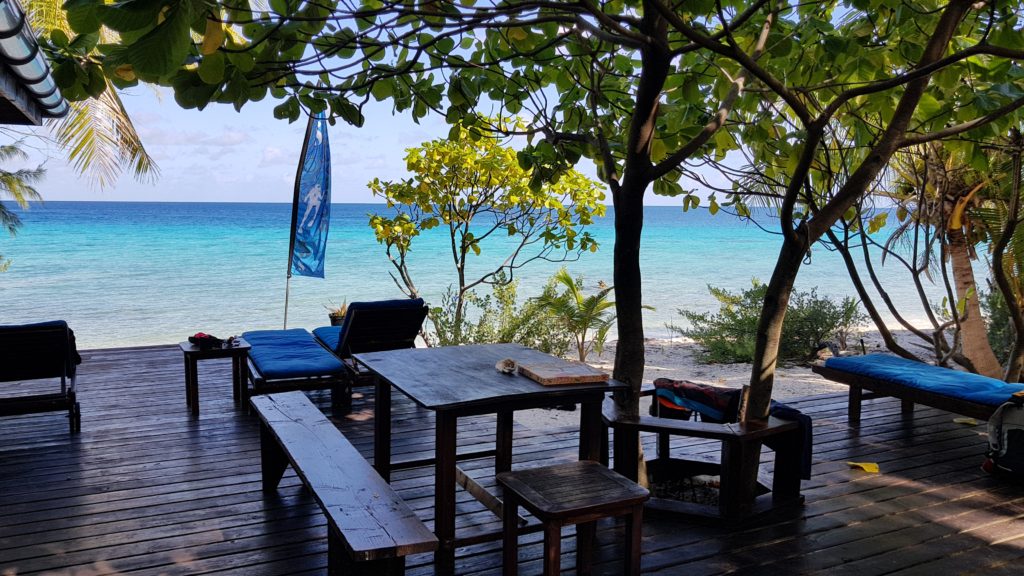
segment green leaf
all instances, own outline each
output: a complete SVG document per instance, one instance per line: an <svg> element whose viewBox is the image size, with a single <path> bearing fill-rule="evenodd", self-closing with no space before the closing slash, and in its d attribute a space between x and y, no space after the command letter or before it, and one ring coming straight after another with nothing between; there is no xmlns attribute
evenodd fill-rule
<svg viewBox="0 0 1024 576"><path fill-rule="evenodd" d="M219 84L224 80L225 64L225 55L221 52L214 52L203 57L198 67L197 72L200 78L207 84Z"/></svg>
<svg viewBox="0 0 1024 576"><path fill-rule="evenodd" d="M84 34L97 32L101 25L98 8L99 4L93 0L68 0L63 6L67 17L68 23L73 31L79 34Z"/></svg>

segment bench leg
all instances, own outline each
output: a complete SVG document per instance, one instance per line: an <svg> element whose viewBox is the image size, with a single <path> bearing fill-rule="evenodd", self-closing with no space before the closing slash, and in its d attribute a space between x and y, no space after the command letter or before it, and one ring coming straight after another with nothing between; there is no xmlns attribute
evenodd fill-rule
<svg viewBox="0 0 1024 576"><path fill-rule="evenodd" d="M558 522L549 522L544 525L544 549L543 572L544 576L560 576L561 537L561 526Z"/></svg>
<svg viewBox="0 0 1024 576"><path fill-rule="evenodd" d="M631 513L626 515L626 554L625 558L626 568L624 572L630 576L639 576L641 564L641 549L643 514L644 506L641 504L634 507Z"/></svg>
<svg viewBox="0 0 1024 576"><path fill-rule="evenodd" d="M801 470L804 440L803 435L796 430L774 444L775 460L772 481L772 495L773 501L779 503L798 498L800 494Z"/></svg>
<svg viewBox="0 0 1024 576"><path fill-rule="evenodd" d="M851 424L858 424L860 421L861 413L862 391L861 387L851 385L849 390L848 407L848 422Z"/></svg>
<svg viewBox="0 0 1024 576"><path fill-rule="evenodd" d="M276 489L289 463L287 456L265 424L261 421L260 426L261 460L261 467L263 487L263 491L272 491Z"/></svg>
<svg viewBox="0 0 1024 576"><path fill-rule="evenodd" d="M517 576L518 570L518 501L510 491L505 491L502 512L503 534L502 563L502 576Z"/></svg>
<svg viewBox="0 0 1024 576"><path fill-rule="evenodd" d="M907 400L901 400L901 413L906 414L912 414L914 411L914 402Z"/></svg>
<svg viewBox="0 0 1024 576"><path fill-rule="evenodd" d="M328 575L333 576L399 576L405 574L405 557L387 558L369 561L357 562L352 560L339 537L335 536L333 528L329 528L328 541Z"/></svg>
<svg viewBox="0 0 1024 576"><path fill-rule="evenodd" d="M593 557L594 543L596 535L596 521L580 523L576 527L576 572L578 576L589 576L591 573L591 569Z"/></svg>

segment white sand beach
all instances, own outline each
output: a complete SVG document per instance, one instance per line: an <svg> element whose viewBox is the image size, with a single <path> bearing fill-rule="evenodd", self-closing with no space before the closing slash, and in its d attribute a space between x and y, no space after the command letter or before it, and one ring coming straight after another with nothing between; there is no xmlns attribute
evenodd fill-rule
<svg viewBox="0 0 1024 576"><path fill-rule="evenodd" d="M650 382L659 377L687 380L710 385L740 388L749 382L752 365L745 363L721 364L699 362L699 345L686 338L678 337L666 339L647 339L645 347L646 363L644 382ZM831 382L812 372L810 366L799 364L784 364L777 369L772 398L779 400L848 391L846 386ZM556 410L536 410L515 413L516 422L528 427L563 425L574 425L579 417L576 413ZM859 350L861 338L868 352L886 351L877 331L870 330L851 338L849 344ZM616 341L611 341L605 347L602 354L592 354L588 359L588 364L612 372ZM894 332L894 336L905 346L916 347L907 332ZM642 408L647 406L645 399Z"/></svg>

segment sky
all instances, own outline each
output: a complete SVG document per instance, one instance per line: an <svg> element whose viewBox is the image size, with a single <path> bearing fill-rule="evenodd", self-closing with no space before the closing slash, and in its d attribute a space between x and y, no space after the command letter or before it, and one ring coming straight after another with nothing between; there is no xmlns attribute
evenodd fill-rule
<svg viewBox="0 0 1024 576"><path fill-rule="evenodd" d="M273 118L272 109L278 102L270 98L244 106L240 113L230 105L212 104L202 111L181 109L176 103L170 90L139 86L121 94L145 146L160 168L160 177L154 182L139 182L126 173L113 185L101 190L79 177L55 146L32 152L31 163L45 162L46 176L36 187L45 200L228 202L290 202L306 121L301 120L291 123ZM406 177L403 159L407 148L447 135L449 128L442 117L429 116L416 124L408 114L393 115L390 102L372 103L365 112L367 120L361 129L340 121L329 129L332 158L332 203L377 202L365 185L374 178L389 180ZM647 204L681 206L680 200L655 196L648 192ZM580 165L579 169L594 178L593 165Z"/></svg>

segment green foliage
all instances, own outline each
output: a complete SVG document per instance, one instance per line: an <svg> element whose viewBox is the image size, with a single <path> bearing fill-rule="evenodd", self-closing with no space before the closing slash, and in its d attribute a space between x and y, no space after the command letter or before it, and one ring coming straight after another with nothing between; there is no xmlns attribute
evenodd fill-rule
<svg viewBox="0 0 1024 576"><path fill-rule="evenodd" d="M33 169L28 168L11 171L0 169L0 200L6 196L23 208L27 208L30 201L42 201L41 197L32 185L43 178L45 171L41 166ZM0 201L0 226L12 236L16 234L21 222L17 215L9 209ZM0 145L0 165L15 160L21 160L28 157L20 147L19 143ZM0 272L6 271L11 262L0 255Z"/></svg>
<svg viewBox="0 0 1024 576"><path fill-rule="evenodd" d="M434 329L433 338L439 346L479 343L514 342L558 356L564 355L570 347L572 335L536 300L555 297L556 287L553 279L547 283L538 299L528 299L521 305L517 304L518 281L494 285L492 294L481 297L474 291L467 292L464 299L468 309L460 317L456 312L458 298L451 288L444 295L440 306L431 308L431 319Z"/></svg>
<svg viewBox="0 0 1024 576"><path fill-rule="evenodd" d="M369 223L397 271L396 283L411 296L417 293L406 261L414 239L423 232L436 228L446 231L450 237L452 264L456 280L451 293L452 341L462 341L459 333L465 322L465 306L474 296L469 291L480 284L503 284L518 269L535 260L557 261L573 258L586 251L596 251L599 245L586 228L595 218L604 214L603 193L597 184L574 170L566 173L558 182L532 188L530 175L520 167L515 150L502 146L492 137L471 138L464 130L458 140L435 140L407 151L406 166L412 177L403 180L386 182L375 179L368 185L371 191L386 202L391 214L371 214ZM470 275L471 262L485 251L503 249L499 263L477 275Z"/></svg>
<svg viewBox="0 0 1024 576"><path fill-rule="evenodd" d="M1000 363L1005 364L1008 359L1016 340L1015 332L1013 326L1005 300L1001 292L995 289L982 293L980 302L985 316L988 342Z"/></svg>
<svg viewBox="0 0 1024 576"><path fill-rule="evenodd" d="M553 282L564 290L559 295L550 290L536 299L536 303L551 316L564 329L573 335L579 360L584 363L591 350L601 353L609 330L615 321L614 307L615 303L608 298L614 287L601 285L598 292L589 296L584 294L582 277L573 278L564 266L552 278L549 285Z"/></svg>
<svg viewBox="0 0 1024 576"><path fill-rule="evenodd" d="M701 313L680 309L679 313L691 328L685 328L674 325L667 326L674 332L694 340L703 348L704 361L723 363L750 362L754 359L755 335L767 287L754 278L751 288L735 293L709 286L709 293L721 304L718 313ZM779 360L805 360L812 355L818 344L834 337L844 340L851 329L867 320L855 299L847 297L840 301L818 296L813 288L810 292L793 292L783 327L779 355Z"/></svg>

